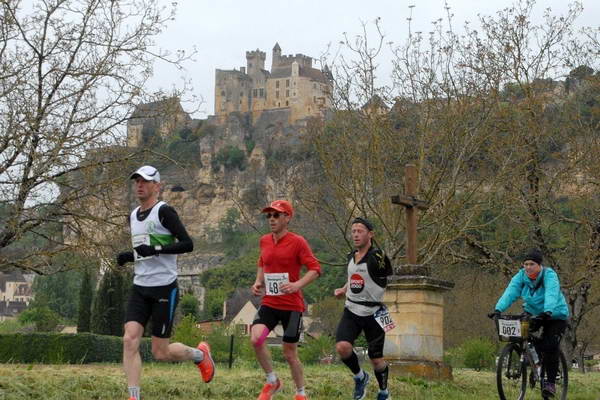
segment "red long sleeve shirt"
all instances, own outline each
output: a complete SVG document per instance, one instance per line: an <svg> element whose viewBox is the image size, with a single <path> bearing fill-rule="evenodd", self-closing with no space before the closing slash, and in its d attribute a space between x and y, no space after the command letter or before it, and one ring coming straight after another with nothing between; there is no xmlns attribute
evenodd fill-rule
<svg viewBox="0 0 600 400"><path fill-rule="evenodd" d="M264 273L283 273L287 272L289 275L289 282L294 282L300 280L300 273L302 265L306 266L308 270L316 271L320 276L321 272L320 264L313 254L306 240L301 236L291 232L287 232L276 244L272 233L261 236L260 243L260 255L258 261L258 266L262 268ZM298 311L302 312L305 311L304 300L302 290L295 293L276 296L274 295L265 295L262 300L262 304L280 310Z"/></svg>

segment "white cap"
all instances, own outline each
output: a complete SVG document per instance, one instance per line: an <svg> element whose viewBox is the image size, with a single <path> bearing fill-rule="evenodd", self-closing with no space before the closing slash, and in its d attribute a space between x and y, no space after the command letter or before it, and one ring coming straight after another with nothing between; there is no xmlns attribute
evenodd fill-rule
<svg viewBox="0 0 600 400"><path fill-rule="evenodd" d="M147 165L141 167L133 173L130 177L130 179L134 179L138 176L142 177L143 179L147 181L151 181L160 182L160 175L158 171L155 167Z"/></svg>

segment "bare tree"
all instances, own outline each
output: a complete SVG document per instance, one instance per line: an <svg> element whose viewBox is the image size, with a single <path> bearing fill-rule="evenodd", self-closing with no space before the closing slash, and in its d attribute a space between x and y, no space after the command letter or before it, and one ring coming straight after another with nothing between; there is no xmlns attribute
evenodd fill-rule
<svg viewBox="0 0 600 400"><path fill-rule="evenodd" d="M559 273L573 316L565 344L569 355L578 345L577 328L599 303L597 270L600 255L598 214L600 204L596 188L598 181L598 119L594 105L597 98L598 77L592 74L597 50L596 30L574 31L575 23L583 8L576 1L564 16L557 16L547 9L541 24L532 23L535 1L522 0L490 17L481 16L477 30L466 24L463 34L456 34L449 8L447 19L435 21L429 35L411 31L406 44L394 48L393 83L377 87L377 79L358 79L377 76L379 44L369 46L363 37L347 47L357 61L339 57L332 65L336 81L333 104L339 106L331 120L313 127L308 136L319 159L305 168L306 174L297 180L297 192L303 204L329 225L323 233L331 235L333 226L343 235L352 215L363 214L375 218L387 252L398 260L404 255L404 229L401 211L390 204L390 196L402 192L403 165L409 161L416 164L420 173L419 195L431 205L419 218L420 261L436 266L460 264L499 273L507 279L519 269L521 253L529 247L538 246Z"/></svg>
<svg viewBox="0 0 600 400"><path fill-rule="evenodd" d="M174 16L174 11L160 6L156 0L115 1L105 0L40 0L31 4L15 0L1 0L0 5L0 199L2 206L0 234L0 268L15 267L40 273L51 271L52 257L57 253L75 250L83 244L90 254L99 241L99 232L114 223L115 205L107 196L125 162L133 156L118 146L124 144L123 124L131 113L134 105L151 99L143 88L152 74L153 63L158 59L179 66L188 56L182 52L171 54L156 48L154 40ZM80 206L94 199L105 203L107 212L95 214ZM65 220L73 232L89 233L75 241L67 241L62 232ZM80 229L87 224L91 229Z"/></svg>

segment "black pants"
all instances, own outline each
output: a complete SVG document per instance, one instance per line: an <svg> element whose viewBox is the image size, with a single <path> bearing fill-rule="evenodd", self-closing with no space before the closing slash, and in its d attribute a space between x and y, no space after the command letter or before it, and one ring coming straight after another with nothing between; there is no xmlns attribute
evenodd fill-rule
<svg viewBox="0 0 600 400"><path fill-rule="evenodd" d="M537 322L532 329L535 330L542 328L542 333L540 339L535 342L536 351L541 355L543 366L546 372L546 378L548 382L555 383L559 361L559 353L560 343L567 326L567 320L546 320Z"/></svg>

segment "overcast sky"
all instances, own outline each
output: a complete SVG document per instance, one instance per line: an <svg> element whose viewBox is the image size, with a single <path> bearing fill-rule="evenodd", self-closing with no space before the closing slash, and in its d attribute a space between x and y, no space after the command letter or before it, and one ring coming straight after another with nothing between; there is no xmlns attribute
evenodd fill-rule
<svg viewBox="0 0 600 400"><path fill-rule="evenodd" d="M174 86L181 86L181 75L192 81L193 94L204 99L204 104L190 103L183 106L187 109L200 109L193 116L203 118L213 113L215 69L231 69L246 65L245 51L259 48L267 53L266 68L270 69L271 51L276 41L281 45L283 55L300 53L317 58L327 50L329 44L335 45L342 39L344 31L353 36L362 32L361 21L370 23L379 17L387 40L401 45L407 38L407 19L410 14L409 5L416 5L412 10L412 21L413 31L430 32L432 21L445 16L444 0L286 0L251 1L229 0L212 1L200 0L178 0L176 19L156 41L161 48L172 50L197 48L196 62L188 62L184 73L162 64L155 65L155 76L151 83L151 90L168 89ZM446 0L454 16L455 26L462 27L464 21L478 22L478 14L489 15L514 3L507 0L486 1L482 0ZM600 15L600 0L583 0L584 11L578 22L578 26L597 26ZM565 14L567 9L567 0L538 0L535 13L540 16L545 8L550 7L555 14ZM171 1L161 0L169 5ZM382 63L387 63L384 56Z"/></svg>

